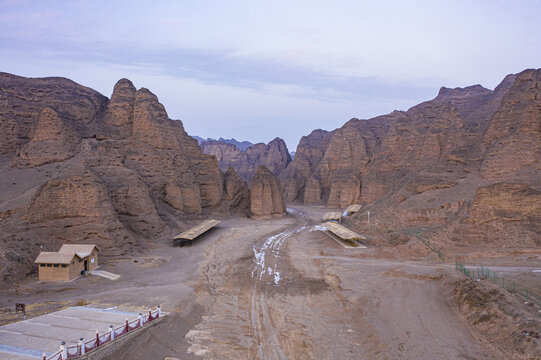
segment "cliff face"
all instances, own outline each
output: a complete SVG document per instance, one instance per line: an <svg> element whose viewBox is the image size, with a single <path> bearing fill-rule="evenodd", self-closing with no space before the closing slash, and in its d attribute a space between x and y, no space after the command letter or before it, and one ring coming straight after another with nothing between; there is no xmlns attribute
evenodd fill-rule
<svg viewBox="0 0 541 360"><path fill-rule="evenodd" d="M514 232L521 234L519 243L531 245L540 237L538 208L533 205L541 188L541 78L541 70L527 70L519 74L507 76L493 92L480 86L452 89L442 88L436 98L418 105L404 112L399 111L368 120L352 119L342 127L315 141L310 148L320 150L323 154L313 165L298 155L306 148L306 140L300 143L295 158L282 175L287 201L324 204L333 207L344 207L353 203L361 203L365 208L351 219L352 226L367 223L366 213L369 209L375 222L393 227L445 227L448 237L456 240L475 241L484 240L502 244L512 244L508 236ZM522 205L513 207L508 205L514 202Z"/></svg>
<svg viewBox="0 0 541 360"><path fill-rule="evenodd" d="M217 158L220 169L225 172L229 167L233 167L241 178L246 181L250 182L255 173L257 168L261 165L265 166L276 175L280 176L290 162L291 158L284 140L276 138L267 144L260 143L250 146L244 152L235 145L221 141L206 140L201 143L203 153L213 155Z"/></svg>
<svg viewBox="0 0 541 360"><path fill-rule="evenodd" d="M295 159L289 164L284 172L280 175L284 189L286 201L292 202L298 199L301 200L305 198L305 194L306 182L314 172L316 168L322 159L332 134L324 130L317 129L307 136L302 137L295 153ZM309 195L306 203L310 203L317 202L310 199L314 196L320 197L320 195ZM309 186L310 191L314 191L313 186Z"/></svg>
<svg viewBox="0 0 541 360"><path fill-rule="evenodd" d="M39 252L40 244L47 250L56 251L63 241L97 243L106 255L113 256L120 253L136 251L153 239L177 232L185 217L210 211L233 212L243 202L247 208L247 189L230 173L225 181L215 156L203 154L197 142L186 133L181 122L170 120L165 109L154 94L143 88L138 91L128 79L122 79L115 86L110 100L96 92L63 78L30 79L2 73L0 77L0 168L0 183L3 190L0 196L0 234L3 242L0 248L1 276L6 280L17 266L17 274L34 269L32 262Z"/></svg>
<svg viewBox="0 0 541 360"><path fill-rule="evenodd" d="M268 169L262 164L257 170L252 181L250 192L250 210L253 218L258 219L263 219L275 217L282 217L286 215L286 208L284 194L279 179Z"/></svg>
<svg viewBox="0 0 541 360"><path fill-rule="evenodd" d="M510 90L506 93L501 105L492 117L485 134L482 143L486 154L483 159L481 170L481 174L484 178L514 180L518 178L528 181L539 177L541 170L541 157L540 153L541 133L541 69L539 70L527 70L518 75Z"/></svg>

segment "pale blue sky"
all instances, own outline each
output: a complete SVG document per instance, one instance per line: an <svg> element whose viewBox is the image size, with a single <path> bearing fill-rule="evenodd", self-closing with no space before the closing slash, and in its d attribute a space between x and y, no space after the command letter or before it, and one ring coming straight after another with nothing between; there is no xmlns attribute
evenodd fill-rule
<svg viewBox="0 0 541 360"><path fill-rule="evenodd" d="M302 136L317 128L332 130L353 117L368 118L398 109L403 110L435 96L440 86L456 87L477 84L493 89L505 75L541 65L541 1L291 1L240 0L236 1L75 1L0 1L0 70L30 77L65 76L110 96L113 87L118 78L127 77L138 87L146 87L157 94L173 119L182 119L189 134L205 137L234 137L240 140L268 142L277 136L284 138L292 152Z"/></svg>

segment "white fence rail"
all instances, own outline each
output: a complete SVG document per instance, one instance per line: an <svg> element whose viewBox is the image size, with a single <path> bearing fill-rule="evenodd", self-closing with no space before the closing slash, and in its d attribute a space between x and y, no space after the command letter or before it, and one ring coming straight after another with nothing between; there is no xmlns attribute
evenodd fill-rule
<svg viewBox="0 0 541 360"><path fill-rule="evenodd" d="M131 321L126 320L125 324L120 325L115 328L111 325L109 331L100 335L96 330L96 337L87 341L85 341L81 338L78 344L67 346L63 341L58 351L52 354L47 357L46 354L43 354L43 360L65 360L75 358L85 354L130 332L137 329L162 316L161 309L159 305L156 310L149 309L148 313L144 315L140 314L139 317Z"/></svg>

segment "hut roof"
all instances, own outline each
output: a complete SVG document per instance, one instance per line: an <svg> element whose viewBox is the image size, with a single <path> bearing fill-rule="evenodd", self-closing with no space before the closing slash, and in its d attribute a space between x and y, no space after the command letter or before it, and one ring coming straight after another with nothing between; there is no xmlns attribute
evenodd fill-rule
<svg viewBox="0 0 541 360"><path fill-rule="evenodd" d="M74 257L77 256L75 253L71 253L49 252L41 252L36 259L34 263L41 264L70 264Z"/></svg>
<svg viewBox="0 0 541 360"><path fill-rule="evenodd" d="M341 238L345 240L366 240L366 238L360 234L356 233L349 229L339 224L334 223L330 222L331 223L326 223L324 226L330 231Z"/></svg>
<svg viewBox="0 0 541 360"><path fill-rule="evenodd" d="M348 206L345 211L350 213L354 213L359 211L361 209L361 205L357 204L353 204L353 205Z"/></svg>
<svg viewBox="0 0 541 360"><path fill-rule="evenodd" d="M83 258L89 256L95 248L98 250L100 249L95 245L93 244L63 244L59 251L59 253L70 254L76 254L81 258Z"/></svg>
<svg viewBox="0 0 541 360"><path fill-rule="evenodd" d="M190 229L179 234L172 239L179 239L192 240L215 226L221 222L221 221L214 219L209 219Z"/></svg>
<svg viewBox="0 0 541 360"><path fill-rule="evenodd" d="M326 212L323 217L323 221L328 222L326 221L335 220L340 220L341 216L341 212Z"/></svg>

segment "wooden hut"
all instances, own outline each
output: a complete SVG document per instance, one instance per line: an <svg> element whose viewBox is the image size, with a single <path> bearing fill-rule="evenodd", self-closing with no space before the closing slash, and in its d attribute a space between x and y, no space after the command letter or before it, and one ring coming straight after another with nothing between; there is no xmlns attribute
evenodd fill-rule
<svg viewBox="0 0 541 360"><path fill-rule="evenodd" d="M82 275L87 271L93 270L98 267L98 255L99 249L96 245L68 244L64 244L58 252L41 252L34 262L38 265L38 270L39 280L46 281L70 281Z"/></svg>

